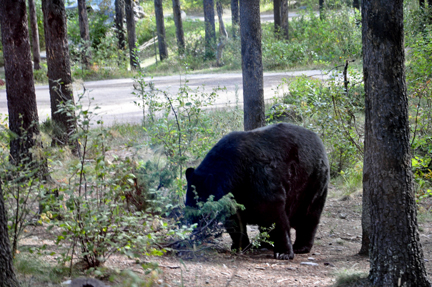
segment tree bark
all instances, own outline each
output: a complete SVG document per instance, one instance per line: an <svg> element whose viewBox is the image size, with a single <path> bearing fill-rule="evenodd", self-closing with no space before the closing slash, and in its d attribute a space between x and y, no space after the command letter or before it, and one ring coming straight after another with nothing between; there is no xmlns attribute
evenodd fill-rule
<svg viewBox="0 0 432 287"><path fill-rule="evenodd" d="M123 23L125 18L125 7L124 0L115 0L115 11L116 15L115 22L116 32L118 40L118 46L120 50L126 50L126 45L124 29Z"/></svg>
<svg viewBox="0 0 432 287"><path fill-rule="evenodd" d="M360 10L360 5L359 0L353 0L353 8L359 10Z"/></svg>
<svg viewBox="0 0 432 287"><path fill-rule="evenodd" d="M419 240L416 216L416 206L412 181L408 117L408 101L405 81L403 19L403 0L362 0L362 15L363 67L365 86L365 146L363 180L365 202L367 203L370 211L371 228L370 233L370 271L369 278L373 286L430 286L425 269L422 249Z"/></svg>
<svg viewBox="0 0 432 287"><path fill-rule="evenodd" d="M36 145L35 135L39 135L38 122L38 118L31 57L25 0L0 0L0 11L1 29L5 68L6 89L7 97L9 120L9 129L18 136L16 137L11 137L10 148L11 161L16 165L22 163L32 161L32 155L30 149Z"/></svg>
<svg viewBox="0 0 432 287"><path fill-rule="evenodd" d="M257 128L265 125L264 104L263 73L261 39L260 6L260 0L240 0L240 20L241 42L242 67L243 85L244 111L244 129L249 130Z"/></svg>
<svg viewBox="0 0 432 287"><path fill-rule="evenodd" d="M64 0L42 0L42 8L44 16L44 24L47 58L49 83L51 107L51 116L54 127L54 132L53 145L70 145L75 153L78 152L78 141L72 137L76 132L76 120L73 111L65 111L59 112L59 105L68 101L74 102L70 64L69 52L67 34L66 14Z"/></svg>
<svg viewBox="0 0 432 287"><path fill-rule="evenodd" d="M370 191L363 188L362 207L362 216L361 220L362 224L362 240L361 247L359 253L359 255L369 256L370 242L371 221L370 216L370 204L369 202L370 196L367 191Z"/></svg>
<svg viewBox="0 0 432 287"><path fill-rule="evenodd" d="M214 0L203 0L204 12L205 34L205 54L207 59L214 59L215 57L216 36L215 27L215 17L214 4Z"/></svg>
<svg viewBox="0 0 432 287"><path fill-rule="evenodd" d="M319 0L319 11L320 19L322 20L324 16L323 7L324 9L324 0Z"/></svg>
<svg viewBox="0 0 432 287"><path fill-rule="evenodd" d="M168 57L168 53L165 39L166 39L165 33L164 18L163 11L162 0L154 0L155 10L156 20L156 24L158 40L158 44L160 59L162 61Z"/></svg>
<svg viewBox="0 0 432 287"><path fill-rule="evenodd" d="M38 71L41 67L40 65L41 59L40 55L39 34L37 22L37 18L35 2L34 0L28 0L29 12L30 23L31 31L31 43L33 55L33 59L34 69Z"/></svg>
<svg viewBox="0 0 432 287"><path fill-rule="evenodd" d="M237 36L237 32L238 26L240 22L239 17L239 0L231 0L231 4L232 20L232 30L233 38L236 38Z"/></svg>
<svg viewBox="0 0 432 287"><path fill-rule="evenodd" d="M19 283L16 278L13 266L13 258L11 252L8 231L6 213L3 194L0 181L0 287L18 287ZM16 2L24 2L24 10L25 8L25 2L20 0L12 0L16 6ZM5 7L4 2L7 2L4 0L0 0L3 8Z"/></svg>
<svg viewBox="0 0 432 287"><path fill-rule="evenodd" d="M127 26L128 42L130 54L130 63L131 69L139 69L140 67L138 56L136 52L136 41L135 22L133 10L133 6L132 0L125 0L125 6L126 18Z"/></svg>
<svg viewBox="0 0 432 287"><path fill-rule="evenodd" d="M283 36L287 41L289 38L289 31L288 4L288 0L280 0L281 2L280 8L281 22L281 26L280 28Z"/></svg>
<svg viewBox="0 0 432 287"><path fill-rule="evenodd" d="M90 43L89 28L87 12L86 5L86 0L78 0L78 9L79 19L80 35L83 43L82 58L82 62L84 66L88 69L90 69L91 65L91 58Z"/></svg>
<svg viewBox="0 0 432 287"><path fill-rule="evenodd" d="M228 34L225 27L223 19L223 10L222 6L221 1L218 1L216 5L217 7L217 11L219 23L219 43L217 47L217 57L216 55L217 62L217 66L221 67L222 66L223 66L222 58L223 54L223 49L225 48L226 42L228 38Z"/></svg>
<svg viewBox="0 0 432 287"><path fill-rule="evenodd" d="M274 27L275 33L278 33L280 31L281 25L281 0L273 0L274 10Z"/></svg>
<svg viewBox="0 0 432 287"><path fill-rule="evenodd" d="M176 34L178 49L179 54L183 54L184 53L185 45L184 34L182 21L181 14L180 0L172 0L173 6L173 15L175 23L176 29Z"/></svg>
<svg viewBox="0 0 432 287"><path fill-rule="evenodd" d="M27 24L26 5L25 0L0 0L0 23L5 66L6 90L7 94L10 130L20 135L11 141L10 145L12 162L19 163L18 162L32 156L29 149L35 145L34 135L39 133L37 126L38 118L36 106L36 101L31 60L29 36ZM0 181L0 287L18 287L19 285L14 272L8 232L6 213L3 194Z"/></svg>

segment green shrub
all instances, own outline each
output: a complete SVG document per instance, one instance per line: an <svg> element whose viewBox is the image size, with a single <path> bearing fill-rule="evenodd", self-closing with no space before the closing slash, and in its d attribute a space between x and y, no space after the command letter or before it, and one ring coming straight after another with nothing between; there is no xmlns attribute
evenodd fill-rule
<svg viewBox="0 0 432 287"><path fill-rule="evenodd" d="M416 191L419 200L428 197L432 195L432 128L430 121L432 114L432 69L430 62L432 59L432 24L430 18L430 6L423 9L418 9L417 3L412 3L408 1L405 5L405 11L408 17L405 17L406 55L406 72L407 88L409 100L409 114L411 133L411 146L413 155L412 162L413 173L416 184Z"/></svg>
<svg viewBox="0 0 432 287"><path fill-rule="evenodd" d="M280 88L287 84L289 92L284 95L284 102L293 107L298 115L297 124L313 130L319 134L325 145L328 153L332 176L338 176L341 171L351 167L362 158L363 146L362 140L363 130L364 92L362 92L362 82L361 75L351 71L350 75L350 83L346 92L344 82L337 77L325 82L305 77L299 77L294 79L289 82L285 81Z"/></svg>
<svg viewBox="0 0 432 287"><path fill-rule="evenodd" d="M90 267L100 267L114 252L121 252L131 257L141 254L162 255L166 250L155 243L161 244L173 236L183 238L190 230L185 227L178 227L169 219L165 219L155 213L146 213L149 206L145 204L150 196L138 186L134 172L140 165L130 158L121 158L117 156L108 157L108 130L100 125L95 134L90 128L96 115L92 109L83 109L83 98L81 94L75 107L72 103L68 103L62 108L76 114L78 126L77 138L81 145L80 156L69 167L67 180L61 182L58 189L61 195L58 202L60 208L52 205L51 212L55 215L57 209L63 221L53 221L46 217L44 219L50 222L50 229L55 227L61 231L56 233L56 242L61 250L58 260L63 263L72 261L78 249L78 257ZM143 196L142 207L146 211L138 211L134 200L141 199L135 196ZM96 121L101 125L102 121Z"/></svg>
<svg viewBox="0 0 432 287"><path fill-rule="evenodd" d="M270 69L280 69L311 64L320 65L328 65L328 63L337 63L342 59L356 59L361 57L361 51L362 47L361 38L361 28L358 24L360 15L352 13L352 8L348 6L344 6L335 11L327 10L325 19L321 19L311 8L301 13L304 13L299 17L290 19L289 26L289 41L281 40L279 36L274 34L274 27L273 23L269 23L263 24L263 34L262 38L263 56L263 63L265 68Z"/></svg>
<svg viewBox="0 0 432 287"><path fill-rule="evenodd" d="M211 119L204 110L215 102L218 92L222 91L222 88L218 88L209 93L205 91L203 87L192 89L187 85L187 80L177 93L173 95L163 90L159 90L150 83L145 82L144 76L139 73L135 80L137 84L136 92L133 93L139 98L135 103L143 109L143 122L144 128L149 137L151 146L155 148L161 146L169 164L171 169L179 169L179 179L182 175L183 168L186 163L203 157L208 150L214 145L216 135L212 128L213 123ZM146 120L145 111L147 106L149 115Z"/></svg>

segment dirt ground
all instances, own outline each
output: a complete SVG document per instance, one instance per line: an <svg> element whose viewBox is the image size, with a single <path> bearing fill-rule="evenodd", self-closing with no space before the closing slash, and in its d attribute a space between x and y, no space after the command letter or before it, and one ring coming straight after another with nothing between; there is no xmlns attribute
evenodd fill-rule
<svg viewBox="0 0 432 287"><path fill-rule="evenodd" d="M106 267L115 270L131 270L140 276L151 276L155 286L332 286L336 281L337 275L344 272L362 272L366 275L370 266L367 258L357 255L361 245L361 193L359 192L344 198L331 197L327 200L316 237L314 246L310 254L297 254L293 260L287 261L273 259L273 252L268 250L259 250L240 255L230 253L231 241L228 234L223 234L222 238L215 239L211 245L197 247L198 251L193 252L187 251L183 252L179 255L168 255L160 257L142 258L139 265L135 261L119 255L112 256L106 263ZM419 225L426 266L429 275L432 271L432 227L429 221L421 220ZM22 245L33 245L37 239L38 243L53 244L47 239L43 239L43 227L37 227L39 235L23 240ZM148 272L141 267L142 262L153 262L158 264L156 271ZM258 233L257 226L248 226L248 232L251 238ZM106 282L110 286L122 286L121 282ZM425 201L420 208L424 210L430 205ZM54 258L45 258L54 263Z"/></svg>
<svg viewBox="0 0 432 287"><path fill-rule="evenodd" d="M234 255L229 252L230 240L229 235L225 234L218 244L218 252L195 254L194 258L180 262L179 258L171 257L155 258L164 271L161 280L169 286L181 286L182 281L185 286L330 286L334 284L336 275L341 270L352 270L367 272L369 267L368 259L357 255L361 244L361 196L351 196L344 200L333 198L328 199L324 210L319 229L317 233L314 246L310 254L304 254L296 255L294 260L286 261L273 259L273 252L268 250L259 250L243 255ZM248 226L249 234L253 236L258 231L256 226Z"/></svg>

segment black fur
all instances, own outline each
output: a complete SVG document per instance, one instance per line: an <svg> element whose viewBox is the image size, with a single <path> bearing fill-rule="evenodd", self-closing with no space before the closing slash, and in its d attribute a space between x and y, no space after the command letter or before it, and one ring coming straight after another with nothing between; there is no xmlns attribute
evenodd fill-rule
<svg viewBox="0 0 432 287"><path fill-rule="evenodd" d="M274 243L274 250L275 258L282 259L293 259L294 253L308 253L312 248L321 213L326 199L329 176L329 165L324 146L318 136L311 131L291 124L282 123L244 132L233 132L222 138L210 151L196 170L189 168L185 171L188 184L186 199L186 206L196 206L195 195L192 187L194 185L200 201L205 201L209 195L214 195L216 200L229 193L233 194L236 201L245 206L245 211L240 211L224 223L233 241L232 248L237 250L244 249L250 244L246 231L246 224L256 224L262 227L268 227L275 223L275 228L271 233L271 239ZM296 229L296 240L293 247L290 237L290 227Z"/></svg>

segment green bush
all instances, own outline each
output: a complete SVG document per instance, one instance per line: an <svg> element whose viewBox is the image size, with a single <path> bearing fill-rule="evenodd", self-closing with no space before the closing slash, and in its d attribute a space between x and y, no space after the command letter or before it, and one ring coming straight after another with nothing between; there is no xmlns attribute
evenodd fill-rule
<svg viewBox="0 0 432 287"><path fill-rule="evenodd" d="M141 45L149 40L155 36L156 26L156 21L154 16L149 16L144 18L140 19L136 22L136 26L137 44Z"/></svg>
<svg viewBox="0 0 432 287"><path fill-rule="evenodd" d="M141 254L162 255L166 250L156 243L162 244L172 237L183 238L191 230L185 227L179 227L169 219L162 218L156 213L147 213L150 204L146 206L146 201L151 199L149 193L136 184L134 171L141 168L139 163L130 158L121 158L117 156L108 157L109 150L108 139L109 133L107 129L103 127L101 121L97 121L99 128L95 130L90 129L96 115L92 109L83 109L83 99L84 95L80 95L76 106L68 102L62 108L76 114L78 129L77 138L81 146L80 156L69 166L67 181L61 181L58 190L61 195L57 202L58 206L47 206L51 214L62 216L60 221L51 221L48 215L42 218L50 223L51 227L61 231L55 233L57 238L56 242L61 250L58 260L63 263L72 261L78 249L78 257L90 267L100 267L114 252L121 252L131 257ZM144 211L137 211L136 199L141 201ZM60 161L53 160L53 163L60 164ZM158 201L164 200L158 197Z"/></svg>
<svg viewBox="0 0 432 287"><path fill-rule="evenodd" d="M411 146L413 155L412 164L418 199L422 199L432 195L432 128L430 121L432 114L432 68L430 64L432 57L432 22L430 16L430 6L423 9L419 9L418 2L413 3L408 0L405 4L405 12L407 16L405 18L406 56L406 72L407 88L409 100L409 114L411 133Z"/></svg>
<svg viewBox="0 0 432 287"><path fill-rule="evenodd" d="M360 14L353 14L351 7L345 6L335 11L327 10L326 17L322 19L311 9L304 11L300 17L290 19L289 26L289 41L281 40L279 36L274 34L274 27L273 23L263 24L262 48L263 50L263 64L266 69L280 69L313 64L318 65L327 65L330 63L337 63L341 60L350 59L356 59L361 57L362 42L361 41L361 26L358 25L360 18Z"/></svg>
<svg viewBox="0 0 432 287"><path fill-rule="evenodd" d="M212 127L213 123L212 120L204 110L209 107L215 102L218 92L222 92L222 88L215 89L209 93L205 91L203 86L192 90L187 84L187 80L176 94L171 94L163 90L159 90L151 83L147 83L144 78L143 74L139 73L135 80L137 84L135 94L139 100L134 102L143 109L143 122L144 128L149 137L151 146L156 147L162 146L164 154L166 155L170 168L179 170L179 179L183 176L182 171L186 163L203 157L208 150L214 145L216 135ZM148 107L148 115L146 118L145 107Z"/></svg>
<svg viewBox="0 0 432 287"><path fill-rule="evenodd" d="M350 79L350 83L346 92L344 81L336 77L326 82L305 77L299 77L283 83L289 87L289 92L284 95L284 102L294 107L299 117L296 123L300 125L313 130L319 134L325 145L328 153L332 176L338 176L341 171L351 167L361 159L363 150L362 138L364 133L363 128L364 95L361 75L357 74L354 70L349 75Z"/></svg>

